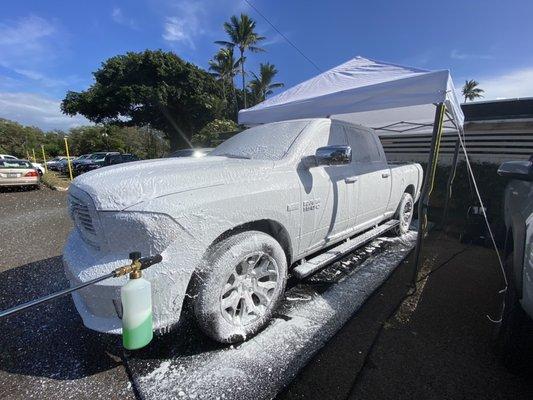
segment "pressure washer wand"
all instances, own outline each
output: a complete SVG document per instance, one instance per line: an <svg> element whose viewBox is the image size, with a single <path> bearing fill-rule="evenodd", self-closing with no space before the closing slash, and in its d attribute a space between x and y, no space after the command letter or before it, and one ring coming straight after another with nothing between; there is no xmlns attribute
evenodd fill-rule
<svg viewBox="0 0 533 400"><path fill-rule="evenodd" d="M130 253L131 264L120 267L105 275L83 283L79 285L42 297L0 312L0 318L8 316L24 310L31 307L47 302L86 287L110 278L118 277L133 272L142 270L162 261L162 256L159 254L153 256L141 258L139 252Z"/></svg>

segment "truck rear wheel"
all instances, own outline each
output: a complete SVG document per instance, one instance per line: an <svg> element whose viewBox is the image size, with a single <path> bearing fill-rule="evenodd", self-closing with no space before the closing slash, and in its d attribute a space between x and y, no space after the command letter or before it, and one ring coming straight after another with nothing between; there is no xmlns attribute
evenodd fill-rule
<svg viewBox="0 0 533 400"><path fill-rule="evenodd" d="M398 236L400 236L408 232L413 217L414 207L414 202L413 198L410 193L405 192L402 196L396 213L395 218L399 220L399 225L394 229L394 233Z"/></svg>
<svg viewBox="0 0 533 400"><path fill-rule="evenodd" d="M207 259L206 265L198 272L197 291L193 304L194 313L198 324L205 334L215 340L224 343L232 343L244 341L266 326L283 296L286 284L287 270L287 261L283 249L275 239L265 233L257 231L248 231L226 238L215 246Z"/></svg>

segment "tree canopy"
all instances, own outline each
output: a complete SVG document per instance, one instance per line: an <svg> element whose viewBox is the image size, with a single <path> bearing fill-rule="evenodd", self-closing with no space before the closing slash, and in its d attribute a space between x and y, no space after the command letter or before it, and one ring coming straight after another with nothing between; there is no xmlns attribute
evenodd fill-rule
<svg viewBox="0 0 533 400"><path fill-rule="evenodd" d="M199 130L207 123L224 114L224 105L221 85L207 72L192 64L184 61L172 52L146 50L138 53L132 52L110 58L94 73L95 83L87 90L80 92L68 91L61 105L63 112L70 115L80 114L96 123L109 123L125 126L147 126L164 132L170 143L172 149L188 147L193 133Z"/></svg>

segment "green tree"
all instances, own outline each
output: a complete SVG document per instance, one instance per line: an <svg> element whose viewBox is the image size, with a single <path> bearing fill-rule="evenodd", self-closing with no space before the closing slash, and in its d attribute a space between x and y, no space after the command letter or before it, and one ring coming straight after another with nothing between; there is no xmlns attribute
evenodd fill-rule
<svg viewBox="0 0 533 400"><path fill-rule="evenodd" d="M210 122L196 134L192 138L192 142L195 146L204 147L214 147L221 143L224 140L230 137L239 131L239 126L234 121L225 119L217 119Z"/></svg>
<svg viewBox="0 0 533 400"><path fill-rule="evenodd" d="M462 89L462 94L464 97L465 104L469 99L471 101L477 98L483 97L482 93L484 93L484 90L478 87L479 83L477 81L473 80L467 80L464 85Z"/></svg>
<svg viewBox="0 0 533 400"><path fill-rule="evenodd" d="M261 63L260 66L259 76L252 72L253 78L249 83L249 86L257 102L264 101L268 95L272 94L274 89L283 87L285 85L282 83L273 83L272 81L278 71L273 64L267 63L265 64Z"/></svg>
<svg viewBox="0 0 533 400"><path fill-rule="evenodd" d="M190 63L184 61L172 52L154 51L147 50L139 53L131 52L113 57L104 62L100 69L94 72L95 83L87 90L80 92L69 91L61 105L62 111L69 115L81 114L95 123L110 123L122 126L149 126L154 129L164 132L170 143L172 149L188 147L193 133L221 114L223 109L222 91L219 83L207 72Z"/></svg>
<svg viewBox="0 0 533 400"><path fill-rule="evenodd" d="M233 48L221 48L209 63L209 69L214 77L222 83L224 100L226 100L226 92L227 88L230 88L235 99L235 94L234 77L239 73L239 68L240 60L235 60Z"/></svg>
<svg viewBox="0 0 533 400"><path fill-rule="evenodd" d="M265 51L256 45L266 37L261 36L255 31L256 27L255 21L245 14L241 14L240 18L234 15L230 19L230 21L224 23L224 28L230 40L228 41L218 41L214 43L223 45L229 48L238 48L240 53L240 64L242 80L242 88L244 99L244 108L247 108L245 73L245 51L258 52Z"/></svg>
<svg viewBox="0 0 533 400"><path fill-rule="evenodd" d="M41 129L34 127L24 126L16 122L0 118L0 152L10 154L22 158L27 158L28 154L31 155L34 148L37 154L40 149L40 145L44 142L44 134Z"/></svg>

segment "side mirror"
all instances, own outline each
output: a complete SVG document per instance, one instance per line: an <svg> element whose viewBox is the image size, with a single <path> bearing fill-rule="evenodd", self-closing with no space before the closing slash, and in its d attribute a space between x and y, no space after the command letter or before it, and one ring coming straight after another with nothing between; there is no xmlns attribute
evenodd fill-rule
<svg viewBox="0 0 533 400"><path fill-rule="evenodd" d="M533 161L509 161L501 164L497 172L501 176L506 178L527 181L533 181Z"/></svg>
<svg viewBox="0 0 533 400"><path fill-rule="evenodd" d="M316 166L325 165L330 166L339 165L343 165L351 163L352 157L352 151L350 146L342 145L333 145L329 146L321 147L317 149L315 154Z"/></svg>

